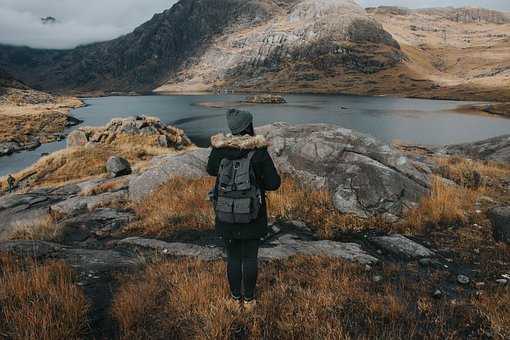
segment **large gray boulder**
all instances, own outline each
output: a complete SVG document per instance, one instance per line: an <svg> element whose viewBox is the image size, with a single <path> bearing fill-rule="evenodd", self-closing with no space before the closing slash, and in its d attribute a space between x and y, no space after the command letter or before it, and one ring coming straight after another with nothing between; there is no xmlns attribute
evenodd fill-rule
<svg viewBox="0 0 510 340"><path fill-rule="evenodd" d="M510 164L510 135L505 135L476 142L445 146L438 149L437 152L452 155L458 155L475 159L493 161L503 163Z"/></svg>
<svg viewBox="0 0 510 340"><path fill-rule="evenodd" d="M510 244L510 205L505 207L500 207L494 208L488 211L488 216L491 222L494 229L493 230L494 238L498 241L502 241Z"/></svg>
<svg viewBox="0 0 510 340"><path fill-rule="evenodd" d="M133 177L130 181L129 186L129 196L131 200L137 201L143 199L165 182L174 177L198 178L207 176L206 169L210 149L204 148L198 148L183 153L161 157L154 159L148 169L138 176Z"/></svg>
<svg viewBox="0 0 510 340"><path fill-rule="evenodd" d="M324 188L331 192L335 207L343 213L350 213L363 217L379 214L401 215L407 209L416 205L422 196L428 193L430 169L424 164L408 158L391 146L375 139L373 137L334 125L318 124L290 125L285 123L276 123L256 129L258 133L265 135L270 144L269 150L279 170L317 188Z"/></svg>
<svg viewBox="0 0 510 340"><path fill-rule="evenodd" d="M112 156L107 160L106 165L107 172L109 176L109 177L114 178L131 174L132 170L131 169L130 163L125 159L117 156Z"/></svg>

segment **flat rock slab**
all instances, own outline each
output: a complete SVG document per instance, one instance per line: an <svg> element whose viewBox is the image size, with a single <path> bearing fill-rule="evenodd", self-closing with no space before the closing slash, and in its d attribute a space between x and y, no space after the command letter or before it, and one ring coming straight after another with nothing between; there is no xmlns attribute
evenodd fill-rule
<svg viewBox="0 0 510 340"><path fill-rule="evenodd" d="M378 259L365 252L358 243L344 243L326 240L314 241L307 241L298 239L293 235L287 234L280 237L276 240L260 248L259 257L263 259L280 259L298 255L315 256L324 256L334 258L340 258L348 261L357 262L363 264L377 263Z"/></svg>
<svg viewBox="0 0 510 340"><path fill-rule="evenodd" d="M64 231L63 240L66 242L81 242L86 240L91 237L94 237L99 239L111 236L111 234L136 218L133 212L108 208L101 208L72 217L59 222L59 224Z"/></svg>
<svg viewBox="0 0 510 340"><path fill-rule="evenodd" d="M493 161L503 163L510 164L510 135L505 135L471 143L453 145L449 145L436 149L436 152L451 155L461 155L469 158Z"/></svg>
<svg viewBox="0 0 510 340"><path fill-rule="evenodd" d="M375 237L369 239L379 247L391 253L400 257L413 259L418 258L431 257L435 256L435 253L429 249L399 234L394 235Z"/></svg>
<svg viewBox="0 0 510 340"><path fill-rule="evenodd" d="M74 185L70 185L58 188L39 189L26 193L19 194L17 193L4 196L0 198L0 240L8 239L18 227L36 223L48 215L49 207L53 204L63 201L71 195L77 194L80 190L78 186Z"/></svg>
<svg viewBox="0 0 510 340"><path fill-rule="evenodd" d="M50 258L63 260L74 268L80 271L92 271L96 272L133 267L140 263L134 255L116 250L96 250L72 248L51 242L39 241L2 241L0 244L0 253L4 253L24 257L32 257L40 259Z"/></svg>
<svg viewBox="0 0 510 340"><path fill-rule="evenodd" d="M117 242L118 245L131 246L136 246L153 250L158 251L165 255L176 256L194 257L205 260L215 260L224 257L223 251L220 248L203 246L193 244L177 242L167 242L159 240L136 237L130 237Z"/></svg>
<svg viewBox="0 0 510 340"><path fill-rule="evenodd" d="M107 192L94 196L75 196L55 204L50 207L51 211L52 211L64 216L71 216L88 211L92 211L97 208L106 206L112 203L121 202L127 200L128 196L127 189L114 192Z"/></svg>
<svg viewBox="0 0 510 340"><path fill-rule="evenodd" d="M149 168L138 176L133 177L130 181L129 186L129 199L136 201L142 200L161 185L174 177L200 178L208 175L206 171L207 162L210 150L205 148L198 148L179 154L166 156L155 159Z"/></svg>
<svg viewBox="0 0 510 340"><path fill-rule="evenodd" d="M318 256L325 256L335 258L339 258L364 264L376 263L378 259L363 251L359 245L354 243L343 243L331 241L311 241L301 240L294 235L284 234L271 242L261 246L259 253L259 258L268 260L279 259L284 259L295 255ZM174 242L166 242L158 240L136 237L132 237L121 240L116 244L127 246L136 246L159 251L163 254L177 256L190 256L205 260L224 259L225 255L222 248L202 246L198 245Z"/></svg>

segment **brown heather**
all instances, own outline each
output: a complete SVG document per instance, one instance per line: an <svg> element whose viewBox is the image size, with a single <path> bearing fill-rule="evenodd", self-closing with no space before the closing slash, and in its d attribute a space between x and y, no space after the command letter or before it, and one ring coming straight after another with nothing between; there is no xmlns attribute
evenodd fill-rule
<svg viewBox="0 0 510 340"><path fill-rule="evenodd" d="M418 207L409 211L407 215L407 221L410 229L416 232L424 231L424 228L437 226L464 225L468 222L468 211L472 210L478 195L476 191L460 186L451 185L438 177L433 177L431 185L431 192L429 196L424 197Z"/></svg>
<svg viewBox="0 0 510 340"><path fill-rule="evenodd" d="M248 314L235 308L229 301L223 263L192 260L176 260L153 264L137 275L127 276L121 280L121 286L115 295L112 309L113 317L118 323L121 339L158 339L162 338L185 339L228 339L235 338L258 339L457 339L473 333L475 337L491 327L500 334L508 330L507 307L495 307L494 301L488 300L479 305L468 298L460 298L456 303L430 298L430 291L443 274L435 272L426 280L409 280L400 274L402 269L393 264L383 268L385 280L381 285L372 282L370 272L366 272L361 266L337 260L316 257L306 258L300 257L266 263L260 269L258 302L254 313ZM503 291L504 298L508 300L508 291ZM497 294L487 299L501 299Z"/></svg>
<svg viewBox="0 0 510 340"><path fill-rule="evenodd" d="M73 272L62 262L51 262L44 264L39 264L33 261L23 262L8 256L0 255L0 337L10 339L39 339L43 340L66 339L79 339L87 332L87 321L88 305L82 290L74 283Z"/></svg>
<svg viewBox="0 0 510 340"><path fill-rule="evenodd" d="M57 224L52 216L48 214L49 215L43 216L36 220L32 220L29 222L18 222L14 231L14 232L10 237L11 240L32 240L55 241L55 242L60 240L62 236L64 231L62 227Z"/></svg>
<svg viewBox="0 0 510 340"><path fill-rule="evenodd" d="M483 161L471 160L455 156L450 157L437 157L433 160L438 164L438 171L440 176L447 178L464 187L475 189L483 189L492 182L500 180L510 176L510 166L488 161ZM476 178L480 175L479 179Z"/></svg>
<svg viewBox="0 0 510 340"><path fill-rule="evenodd" d="M125 145L99 145L69 148L55 152L42 158L32 166L14 175L17 180L30 179L31 186L54 186L75 180L84 179L88 177L104 175L106 171L105 165L108 158L114 155L126 158L133 164L141 166L153 156L160 155L171 152L169 149L156 148L151 146L143 147L133 144L127 144ZM6 177L1 180L2 187L6 187Z"/></svg>
<svg viewBox="0 0 510 340"><path fill-rule="evenodd" d="M211 204L207 199L207 194L214 185L214 178L209 177L197 179L173 178L163 185L145 200L132 206L139 218L125 230L129 233L141 233L145 235L160 237L168 237L180 230L192 228L196 230L212 230L214 223L214 214ZM374 219L363 220L350 215L342 214L335 209L329 193L325 191L315 191L298 184L292 179L285 177L279 190L267 193L268 211L270 219L279 221L302 220L316 230L321 238L332 239L337 231L358 231L374 224ZM384 227L384 223L380 221L379 225Z"/></svg>
<svg viewBox="0 0 510 340"><path fill-rule="evenodd" d="M181 230L192 228L195 230L212 230L214 223L214 217L211 202L207 200L207 194L214 184L214 179L209 177L198 179L174 178L163 185L146 199L140 203L134 204L133 208L140 219L126 228L126 232L161 237L167 237Z"/></svg>

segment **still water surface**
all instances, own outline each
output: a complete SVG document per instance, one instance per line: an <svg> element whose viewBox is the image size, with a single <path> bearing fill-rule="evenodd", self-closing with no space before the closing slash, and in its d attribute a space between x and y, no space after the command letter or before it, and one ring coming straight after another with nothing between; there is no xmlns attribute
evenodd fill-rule
<svg viewBox="0 0 510 340"><path fill-rule="evenodd" d="M191 95L189 96L151 96L109 97L85 99L87 106L72 111L72 115L83 120L83 125L100 126L105 124L115 117L138 115L142 114L158 116L163 122L171 124L183 129L193 142L201 146L207 146L211 135L220 131L225 131L226 125L224 115L226 108L206 107L200 103L214 103L229 107L235 107L248 110L254 113L255 125L261 125L278 121L293 123L331 123L370 134L387 142L398 140L411 143L430 144L450 144L474 141L509 133L510 129L510 119L494 116L483 116L453 111L469 102L443 101L431 100L339 95L286 95L287 104L275 105L255 105L239 103L246 96L236 95ZM45 152L52 152L65 147L65 141L44 145L38 149L0 158L0 176L20 170L34 163Z"/></svg>

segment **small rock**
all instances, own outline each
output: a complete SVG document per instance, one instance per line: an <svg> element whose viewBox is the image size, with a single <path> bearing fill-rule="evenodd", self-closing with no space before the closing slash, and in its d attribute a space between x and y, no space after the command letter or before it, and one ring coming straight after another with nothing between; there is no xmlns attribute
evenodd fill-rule
<svg viewBox="0 0 510 340"><path fill-rule="evenodd" d="M373 242L378 246L387 251L399 256L407 258L414 258L431 257L435 255L434 252L418 243L411 240L399 234L393 234L395 235L375 237L369 239Z"/></svg>
<svg viewBox="0 0 510 340"><path fill-rule="evenodd" d="M126 159L120 157L114 156L112 156L107 160L106 167L109 176L113 178L128 175L132 173L131 167L129 163Z"/></svg>
<svg viewBox="0 0 510 340"><path fill-rule="evenodd" d="M432 296L435 298L441 298L443 295L442 291L438 289L437 289L433 292Z"/></svg>
<svg viewBox="0 0 510 340"><path fill-rule="evenodd" d="M286 103L286 100L282 97L278 95L264 94L266 95L257 95L246 98L246 102L248 103L269 104L282 104Z"/></svg>
<svg viewBox="0 0 510 340"><path fill-rule="evenodd" d="M380 275L376 275L373 277L373 281L377 283L382 281L383 279L384 278Z"/></svg>
<svg viewBox="0 0 510 340"><path fill-rule="evenodd" d="M488 211L488 216L492 224L493 228L493 232L494 238L498 241L502 241L510 244L510 206L505 207L500 207L492 209Z"/></svg>
<svg viewBox="0 0 510 340"><path fill-rule="evenodd" d="M475 255L476 254L480 254L480 249L476 248L474 250Z"/></svg>
<svg viewBox="0 0 510 340"><path fill-rule="evenodd" d="M498 279L497 278L496 283L503 285L505 285L509 282L508 281L507 279Z"/></svg>
<svg viewBox="0 0 510 340"><path fill-rule="evenodd" d="M464 285L469 283L470 281L469 277L466 276L461 274L457 276L457 282Z"/></svg>

